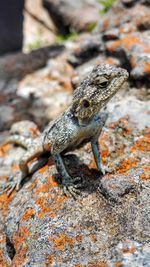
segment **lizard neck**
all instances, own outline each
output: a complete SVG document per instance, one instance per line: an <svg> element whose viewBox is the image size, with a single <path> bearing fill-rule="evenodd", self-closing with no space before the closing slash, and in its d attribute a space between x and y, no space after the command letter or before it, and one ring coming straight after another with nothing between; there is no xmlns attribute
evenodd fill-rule
<svg viewBox="0 0 150 267"><path fill-rule="evenodd" d="M77 118L79 126L86 126L90 124L90 122L94 119L92 118L84 118L86 119Z"/></svg>

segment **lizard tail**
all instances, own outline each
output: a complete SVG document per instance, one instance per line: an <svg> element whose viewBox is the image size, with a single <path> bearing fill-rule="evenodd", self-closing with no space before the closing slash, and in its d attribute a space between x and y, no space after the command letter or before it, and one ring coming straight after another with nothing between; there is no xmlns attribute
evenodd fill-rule
<svg viewBox="0 0 150 267"><path fill-rule="evenodd" d="M30 138L27 138L23 136L17 135L18 134L14 135L13 135L6 138L2 144L2 145L11 144L16 144L21 146L26 149L27 149L32 145L30 144L34 141Z"/></svg>

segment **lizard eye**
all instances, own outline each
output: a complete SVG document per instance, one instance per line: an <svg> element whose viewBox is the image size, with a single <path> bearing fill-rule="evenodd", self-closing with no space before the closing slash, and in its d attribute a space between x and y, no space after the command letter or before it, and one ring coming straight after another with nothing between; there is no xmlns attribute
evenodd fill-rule
<svg viewBox="0 0 150 267"><path fill-rule="evenodd" d="M100 87L102 88L107 86L108 85L108 81L104 81L100 83Z"/></svg>
<svg viewBox="0 0 150 267"><path fill-rule="evenodd" d="M83 99L81 103L82 107L87 108L91 105L90 104L88 100L84 99Z"/></svg>

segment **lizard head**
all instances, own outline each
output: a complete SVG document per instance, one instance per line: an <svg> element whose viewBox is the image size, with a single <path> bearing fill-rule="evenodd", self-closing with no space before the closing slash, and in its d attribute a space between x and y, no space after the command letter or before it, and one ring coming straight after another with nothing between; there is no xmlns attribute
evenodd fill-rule
<svg viewBox="0 0 150 267"><path fill-rule="evenodd" d="M112 97L121 87L123 84L127 79L129 75L127 71L124 69L106 64L104 65L98 65L94 67L94 68L87 78L82 81L79 87L74 91L73 98L73 105L72 105L74 112L75 116L79 119L82 120L87 118L88 119L92 118L96 113L100 111L101 108L107 104L107 103Z"/></svg>

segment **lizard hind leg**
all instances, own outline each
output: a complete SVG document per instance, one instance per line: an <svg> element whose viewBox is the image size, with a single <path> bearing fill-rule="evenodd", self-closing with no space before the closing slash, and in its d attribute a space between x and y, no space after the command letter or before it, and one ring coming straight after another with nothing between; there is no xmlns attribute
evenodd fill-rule
<svg viewBox="0 0 150 267"><path fill-rule="evenodd" d="M31 160L37 157L43 153L43 149L42 146L34 147L33 145L33 147L25 152L19 163L20 171L22 172L18 172L15 177L13 177L10 179L11 181L7 183L3 189L3 192L6 191L8 196L16 189L16 191L20 191L19 190L24 179L29 175L30 175L28 164ZM12 179L13 178L15 179Z"/></svg>

